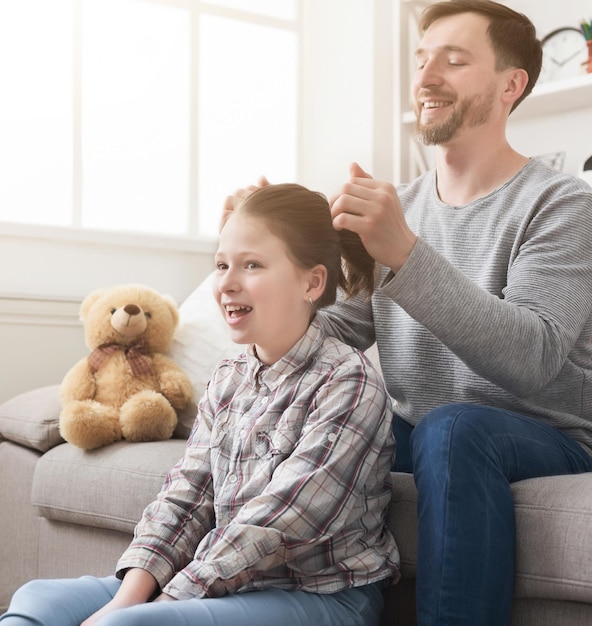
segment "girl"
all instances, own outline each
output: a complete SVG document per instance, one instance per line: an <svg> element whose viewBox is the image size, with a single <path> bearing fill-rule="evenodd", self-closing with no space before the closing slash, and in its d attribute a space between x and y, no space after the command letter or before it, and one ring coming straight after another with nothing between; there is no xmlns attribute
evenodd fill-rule
<svg viewBox="0 0 592 626"><path fill-rule="evenodd" d="M314 318L317 309L334 302L338 285L349 295L373 290L374 264L355 234L334 231L326 198L297 185L270 185L252 193L225 219L216 256L215 297L235 342L250 346L242 356L219 364L199 405L198 415L183 458L170 472L157 499L146 508L129 547L121 557L114 577L30 582L16 592L7 613L0 620L3 626L163 626L278 626L348 626L377 626L382 606L382 591L387 580L398 576L398 553L393 537L385 526L385 510L390 498L389 473L395 448L390 426L392 409L381 379L362 354L323 334Z"/></svg>

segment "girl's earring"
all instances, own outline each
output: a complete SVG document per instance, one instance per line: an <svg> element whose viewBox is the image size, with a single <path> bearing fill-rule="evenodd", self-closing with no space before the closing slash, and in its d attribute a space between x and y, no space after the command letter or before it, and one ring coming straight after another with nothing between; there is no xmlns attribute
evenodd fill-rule
<svg viewBox="0 0 592 626"><path fill-rule="evenodd" d="M313 305L314 307L314 302L312 298L312 297L309 296L309 303L312 309Z"/></svg>

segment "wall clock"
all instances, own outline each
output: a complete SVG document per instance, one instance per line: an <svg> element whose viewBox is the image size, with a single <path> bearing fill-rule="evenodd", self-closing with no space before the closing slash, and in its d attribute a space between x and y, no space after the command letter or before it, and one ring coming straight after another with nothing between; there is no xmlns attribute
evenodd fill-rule
<svg viewBox="0 0 592 626"><path fill-rule="evenodd" d="M547 82L577 76L584 73L588 58L588 49L585 38L581 30L577 28L566 26L554 30L546 35L541 41L543 52L543 63L538 83Z"/></svg>

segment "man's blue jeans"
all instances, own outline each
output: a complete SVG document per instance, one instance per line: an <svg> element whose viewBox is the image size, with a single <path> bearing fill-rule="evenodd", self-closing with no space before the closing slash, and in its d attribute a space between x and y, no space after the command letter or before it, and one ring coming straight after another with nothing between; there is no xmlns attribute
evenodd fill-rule
<svg viewBox="0 0 592 626"><path fill-rule="evenodd" d="M419 626L507 626L510 622L514 572L515 517L510 483L529 478L592 471L592 457L577 443L562 432L535 419L500 409L472 404L450 404L431 410L414 429L395 415L392 429L398 442L394 471L413 472L418 494L417 613Z"/></svg>

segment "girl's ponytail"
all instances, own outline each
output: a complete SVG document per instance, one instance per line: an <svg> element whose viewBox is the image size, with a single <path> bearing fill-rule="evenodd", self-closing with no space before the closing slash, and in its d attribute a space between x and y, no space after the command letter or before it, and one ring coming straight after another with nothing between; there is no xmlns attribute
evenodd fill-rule
<svg viewBox="0 0 592 626"><path fill-rule="evenodd" d="M339 285L348 298L359 293L366 293L369 298L374 290L375 272L375 262L364 246L358 234L347 230L338 231L342 261L342 272Z"/></svg>

